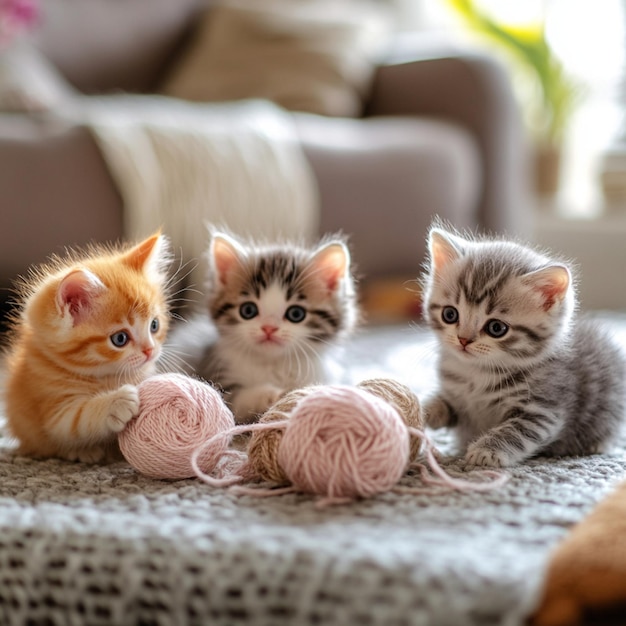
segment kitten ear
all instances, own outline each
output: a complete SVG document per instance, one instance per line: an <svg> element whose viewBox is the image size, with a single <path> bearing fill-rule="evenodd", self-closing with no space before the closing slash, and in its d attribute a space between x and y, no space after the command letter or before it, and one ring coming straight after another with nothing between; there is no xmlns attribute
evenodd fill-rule
<svg viewBox="0 0 626 626"><path fill-rule="evenodd" d="M158 232L133 247L124 254L124 262L129 266L135 270L144 272L145 274L158 280L162 278L164 273L164 266L167 262L168 258L168 242L165 236Z"/></svg>
<svg viewBox="0 0 626 626"><path fill-rule="evenodd" d="M571 283L571 275L566 265L556 264L528 273L522 277L522 282L540 293L543 299L543 308L547 311L558 301L562 301L565 297Z"/></svg>
<svg viewBox="0 0 626 626"><path fill-rule="evenodd" d="M210 258L221 284L226 285L234 268L240 267L245 257L245 252L238 242L226 235L221 233L215 233L211 239L210 252Z"/></svg>
<svg viewBox="0 0 626 626"><path fill-rule="evenodd" d="M75 325L85 319L94 306L95 301L102 292L106 290L106 286L102 282L97 276L88 270L84 269L78 269L72 271L63 278L58 288L56 297L57 305L63 315L68 311L72 317Z"/></svg>
<svg viewBox="0 0 626 626"><path fill-rule="evenodd" d="M310 263L311 273L315 279L321 281L329 292L336 291L350 264L350 257L347 247L342 243L338 242L334 242L326 245L316 252Z"/></svg>
<svg viewBox="0 0 626 626"><path fill-rule="evenodd" d="M436 271L441 271L447 264L460 258L463 252L463 240L439 228L433 228L429 234L429 239L428 243L432 268Z"/></svg>

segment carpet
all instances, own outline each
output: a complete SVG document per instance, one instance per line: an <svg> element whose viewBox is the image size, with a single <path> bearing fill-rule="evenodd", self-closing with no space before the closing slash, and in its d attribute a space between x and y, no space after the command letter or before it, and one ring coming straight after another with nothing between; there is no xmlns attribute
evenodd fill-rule
<svg viewBox="0 0 626 626"><path fill-rule="evenodd" d="M212 488L196 480L157 481L141 477L125 463L91 466L54 460L36 461L14 455L6 438L0 444L0 623L8 625L206 624L412 626L431 624L454 625L521 625L537 604L551 550L626 474L626 436L609 453L582 458L537 459L510 470L511 480L497 491L461 493L437 487L422 495L388 493L368 500L321 509L306 495L290 495L261 499ZM429 334L418 326L365 328L347 347L349 381L354 382L373 376L393 376L422 395L432 387L434 351ZM626 347L626 315L605 317L620 342ZM442 462L449 472L460 472L461 464L451 456ZM419 476L405 476L400 484L419 487ZM443 450L450 451L450 441L445 433L436 437Z"/></svg>

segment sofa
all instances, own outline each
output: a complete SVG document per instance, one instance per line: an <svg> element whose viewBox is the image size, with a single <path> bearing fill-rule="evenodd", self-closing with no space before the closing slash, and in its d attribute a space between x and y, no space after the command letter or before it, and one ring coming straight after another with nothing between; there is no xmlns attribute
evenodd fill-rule
<svg viewBox="0 0 626 626"><path fill-rule="evenodd" d="M435 214L460 227L524 237L530 229L525 141L520 117L506 71L498 61L483 52L460 49L448 43L430 43L415 36L398 43L393 37L372 63L370 78L360 93L360 110L352 116L322 115L290 111L302 151L314 175L319 201L318 232L342 231L348 235L356 267L364 285L368 280L397 281L416 276L425 253L425 231ZM67 101L59 100L51 111L0 113L0 204L3 213L0 234L0 285L5 288L31 265L70 246L125 238L124 200L89 128L71 113ZM155 92L195 31L200 16L213 9L199 0L48 0L41 5L43 14L30 38L51 70L57 73L69 92L84 94Z"/></svg>

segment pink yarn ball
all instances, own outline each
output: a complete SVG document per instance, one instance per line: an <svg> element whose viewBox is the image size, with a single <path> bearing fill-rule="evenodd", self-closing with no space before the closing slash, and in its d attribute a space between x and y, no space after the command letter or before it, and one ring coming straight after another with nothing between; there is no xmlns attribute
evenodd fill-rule
<svg viewBox="0 0 626 626"><path fill-rule="evenodd" d="M196 476L191 464L192 451L202 443L218 433L234 427L234 418L218 391L209 385L181 374L169 373L154 376L139 384L140 414L129 423L119 436L119 446L126 460L139 472L149 477L163 479L180 479ZM225 440L203 451L198 461L199 467L206 472L212 471L226 450L228 444Z"/></svg>
<svg viewBox="0 0 626 626"><path fill-rule="evenodd" d="M383 400L361 389L344 386L324 386L301 399L292 412L278 451L278 460L292 484L300 491L335 498L369 497L386 491L395 486L405 471L409 461L409 433L396 409Z"/></svg>

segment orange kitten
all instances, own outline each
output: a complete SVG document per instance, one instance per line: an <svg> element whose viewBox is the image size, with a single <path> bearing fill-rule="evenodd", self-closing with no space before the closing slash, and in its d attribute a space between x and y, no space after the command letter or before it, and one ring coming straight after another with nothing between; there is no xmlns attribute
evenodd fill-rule
<svg viewBox="0 0 626 626"><path fill-rule="evenodd" d="M165 268L169 257L166 237L156 234L133 247L119 248L93 248L83 255L74 254L67 260L57 260L33 273L34 279L30 284L24 280L21 312L14 322L13 336L7 362L6 412L10 431L19 441L21 453L36 457L57 457L96 463L115 451L117 434L138 411L138 394L136 385L154 372L168 326Z"/></svg>

